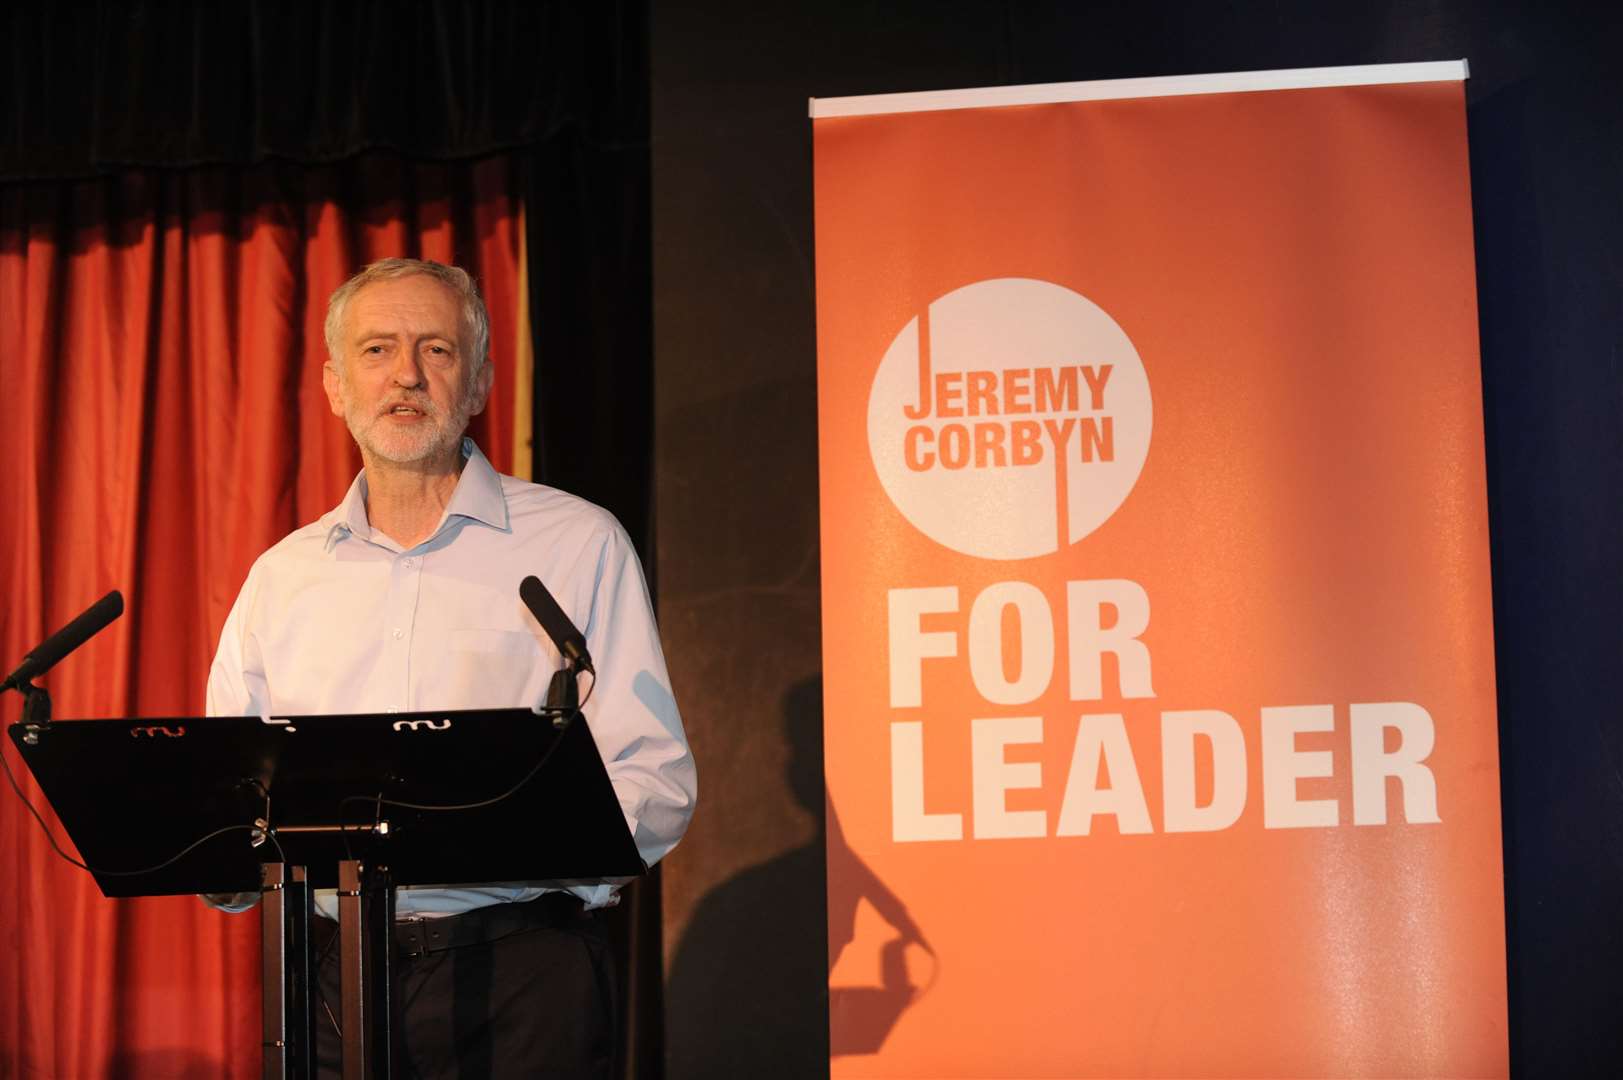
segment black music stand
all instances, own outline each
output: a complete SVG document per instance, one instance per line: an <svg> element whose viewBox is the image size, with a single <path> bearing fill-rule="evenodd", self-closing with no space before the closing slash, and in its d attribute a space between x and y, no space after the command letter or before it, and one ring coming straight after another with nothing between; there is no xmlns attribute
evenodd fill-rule
<svg viewBox="0 0 1623 1080"><path fill-rule="evenodd" d="M312 980L309 939L312 889L337 887L343 982L344 1077L388 1076L393 1058L390 988L394 887L634 877L645 870L585 721L520 708L395 714L62 721L11 724L10 735L106 897L263 891L266 1076L313 1075Z"/></svg>

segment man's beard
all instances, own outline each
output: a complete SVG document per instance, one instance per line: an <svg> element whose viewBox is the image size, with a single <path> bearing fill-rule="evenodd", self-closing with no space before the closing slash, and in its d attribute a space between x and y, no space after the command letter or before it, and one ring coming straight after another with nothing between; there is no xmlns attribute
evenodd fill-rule
<svg viewBox="0 0 1623 1080"><path fill-rule="evenodd" d="M396 395L379 411L365 408L352 401L346 401L345 420L350 432L366 455L396 464L414 464L437 457L458 446L470 419L466 393L459 395L455 407L448 412L441 409L425 395ZM401 404L408 405L423 414L423 419L412 425L398 425L388 419L389 411Z"/></svg>

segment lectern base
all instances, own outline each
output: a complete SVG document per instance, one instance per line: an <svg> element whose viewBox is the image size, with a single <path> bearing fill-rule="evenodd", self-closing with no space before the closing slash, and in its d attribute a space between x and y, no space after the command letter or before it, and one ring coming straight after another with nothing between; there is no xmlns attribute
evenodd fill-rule
<svg viewBox="0 0 1623 1080"><path fill-rule="evenodd" d="M338 862L339 950L340 954L342 1063L344 1080L371 1080L390 1077L396 1060L392 958L393 951L394 891L385 866L372 866L356 859ZM269 1080L311 1080L315 1075L315 987L311 951L312 896L305 868L265 863L262 870L263 1075Z"/></svg>

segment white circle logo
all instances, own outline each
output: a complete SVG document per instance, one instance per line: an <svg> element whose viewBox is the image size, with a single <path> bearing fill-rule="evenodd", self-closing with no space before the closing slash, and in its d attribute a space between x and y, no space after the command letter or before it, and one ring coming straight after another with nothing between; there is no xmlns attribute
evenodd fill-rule
<svg viewBox="0 0 1623 1080"><path fill-rule="evenodd" d="M1011 278L976 282L940 297L901 330L881 360L869 397L868 422L869 449L884 489L907 520L932 539L963 554L990 559L1016 559L1050 554L1089 535L1111 516L1133 488L1146 458L1153 419L1148 381L1138 353L1121 327L1096 304L1067 288L1039 280Z"/></svg>

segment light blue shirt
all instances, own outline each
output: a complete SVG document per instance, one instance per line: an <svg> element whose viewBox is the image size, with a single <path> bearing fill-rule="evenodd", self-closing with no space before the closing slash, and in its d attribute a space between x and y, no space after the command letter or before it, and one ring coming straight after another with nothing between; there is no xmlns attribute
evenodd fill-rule
<svg viewBox="0 0 1623 1080"><path fill-rule="evenodd" d="M533 706L540 703L562 658L519 597L519 583L527 574L539 577L586 638L598 677L583 711L642 859L650 866L677 845L695 806L696 774L670 684L640 564L622 526L605 510L558 490L499 475L470 440L464 439L465 466L444 515L431 537L406 550L368 524L364 470L336 509L286 537L255 561L225 624L208 679L207 708L210 715L292 715ZM501 883L477 888L400 888L396 897L398 914L451 914L495 902L528 900L551 888L566 888L594 908L612 903L618 882ZM331 917L337 913L330 890L317 893L317 906Z"/></svg>

